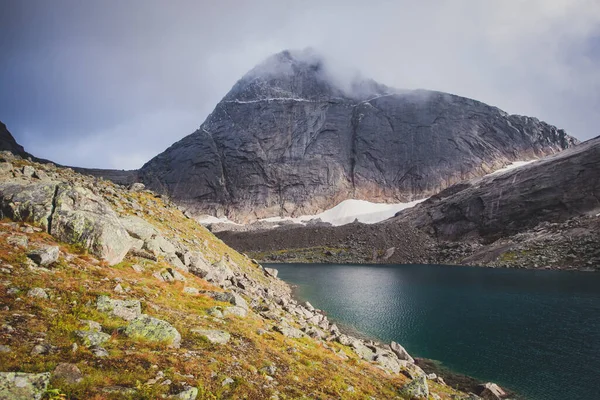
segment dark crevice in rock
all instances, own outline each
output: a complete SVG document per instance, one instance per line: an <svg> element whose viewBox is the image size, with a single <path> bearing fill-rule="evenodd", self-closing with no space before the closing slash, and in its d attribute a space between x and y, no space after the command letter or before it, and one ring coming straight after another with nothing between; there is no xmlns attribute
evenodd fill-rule
<svg viewBox="0 0 600 400"><path fill-rule="evenodd" d="M357 151L356 147L358 126L360 122L360 114L358 114L358 107L361 105L357 105L353 107L351 122L351 127L352 131L351 138L351 144L350 167L350 178L352 185L353 197L355 194L356 187L355 180L355 170L357 158Z"/></svg>
<svg viewBox="0 0 600 400"><path fill-rule="evenodd" d="M53 218L57 205L59 186L60 185L56 185L54 189L54 192L52 200L51 210L47 220L48 227L47 225L47 230L50 235L52 235L52 226Z"/></svg>

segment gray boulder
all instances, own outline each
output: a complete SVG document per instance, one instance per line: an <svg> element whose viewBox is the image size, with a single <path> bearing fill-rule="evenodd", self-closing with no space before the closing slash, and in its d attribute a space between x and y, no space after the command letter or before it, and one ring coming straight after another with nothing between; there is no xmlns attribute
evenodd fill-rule
<svg viewBox="0 0 600 400"><path fill-rule="evenodd" d="M159 234L158 230L151 224L145 220L139 217L135 216L128 216L120 219L120 222L131 237L143 240L144 241L149 240L153 236Z"/></svg>
<svg viewBox="0 0 600 400"><path fill-rule="evenodd" d="M14 372L0 372L0 399L21 400L41 400L50 382L50 373L41 373L37 374Z"/></svg>
<svg viewBox="0 0 600 400"><path fill-rule="evenodd" d="M429 395L429 390L427 381L426 376L423 375L414 379L410 382L399 389L399 394L409 399L427 399Z"/></svg>
<svg viewBox="0 0 600 400"><path fill-rule="evenodd" d="M23 221L42 226L44 229L48 229L53 209L53 202L57 185L54 183L33 183L29 184L8 182L0 182L0 218L8 218L17 221Z"/></svg>
<svg viewBox="0 0 600 400"><path fill-rule="evenodd" d="M235 306L237 306L247 310L249 308L247 303L242 296L236 293L228 292L210 292L209 295L215 300L223 302L227 302Z"/></svg>
<svg viewBox="0 0 600 400"><path fill-rule="evenodd" d="M75 334L82 339L83 345L87 347L97 346L101 345L109 340L111 336L103 332L95 331L89 330L91 331L75 331Z"/></svg>
<svg viewBox="0 0 600 400"><path fill-rule="evenodd" d="M490 382L481 385L481 390L479 393L480 397L485 400L500 400L507 395L505 391L500 387L497 384Z"/></svg>
<svg viewBox="0 0 600 400"><path fill-rule="evenodd" d="M301 338L306 336L301 330L296 328L285 325L274 325L273 330L282 334L283 336L291 338Z"/></svg>
<svg viewBox="0 0 600 400"><path fill-rule="evenodd" d="M33 250L26 255L37 264L40 266L47 266L57 261L59 256L59 246L48 246L39 249Z"/></svg>
<svg viewBox="0 0 600 400"><path fill-rule="evenodd" d="M161 342L167 343L169 347L179 348L181 343L181 335L173 326L166 321L143 314L130 321L125 330L126 335L133 338L143 338L150 341Z"/></svg>
<svg viewBox="0 0 600 400"><path fill-rule="evenodd" d="M276 278L278 274L278 270L273 268L269 268L265 267L264 270L267 275L272 277L275 278Z"/></svg>
<svg viewBox="0 0 600 400"><path fill-rule="evenodd" d="M230 334L227 332L219 330L203 329L198 328L189 330L193 333L203 337L207 340L212 343L221 344L226 344L231 338Z"/></svg>
<svg viewBox="0 0 600 400"><path fill-rule="evenodd" d="M123 259L131 247L130 236L120 222L116 214L109 205L105 203L103 199L95 195L88 189L61 184L58 187L55 202L55 211L52 215L49 231L53 236L62 241L79 244L111 265L118 263Z"/></svg>
<svg viewBox="0 0 600 400"><path fill-rule="evenodd" d="M83 375L79 369L75 364L67 363L59 363L54 370L52 374L53 377L59 379L63 380L69 384L75 384L81 382L83 379Z"/></svg>
<svg viewBox="0 0 600 400"><path fill-rule="evenodd" d="M410 356L403 346L393 341L392 341L390 345L391 351L401 360L405 360L411 363L414 363L414 359Z"/></svg>
<svg viewBox="0 0 600 400"><path fill-rule="evenodd" d="M122 300L112 299L105 295L100 295L97 299L96 305L98 310L129 321L141 315L141 304L139 300Z"/></svg>

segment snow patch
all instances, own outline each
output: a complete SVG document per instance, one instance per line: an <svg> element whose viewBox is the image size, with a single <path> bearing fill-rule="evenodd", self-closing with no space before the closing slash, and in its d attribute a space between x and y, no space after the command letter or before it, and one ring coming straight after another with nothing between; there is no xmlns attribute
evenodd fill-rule
<svg viewBox="0 0 600 400"><path fill-rule="evenodd" d="M335 226L339 226L351 223L357 219L360 223L371 224L383 221L392 217L398 212L405 209L413 207L426 199L422 199L406 203L395 203L391 204L383 203L374 203L363 200L348 199L343 201L334 207L319 214L313 215L307 215L294 218L288 217L283 218L279 217L273 217L260 220L267 222L274 222L289 221L306 224L309 220L321 219L321 221L329 223Z"/></svg>
<svg viewBox="0 0 600 400"><path fill-rule="evenodd" d="M491 173L486 175L486 176L490 176L502 174L506 172L534 162L538 160L536 159L532 160L524 161L517 161L510 164L503 168L497 170Z"/></svg>

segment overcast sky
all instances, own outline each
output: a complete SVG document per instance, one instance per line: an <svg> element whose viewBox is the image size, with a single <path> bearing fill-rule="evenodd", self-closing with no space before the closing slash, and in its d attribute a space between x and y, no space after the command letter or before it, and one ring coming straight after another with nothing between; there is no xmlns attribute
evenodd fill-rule
<svg viewBox="0 0 600 400"><path fill-rule="evenodd" d="M365 75L393 87L434 89L474 98L516 114L535 116L561 128L582 140L600 135L600 0L475 0L419 1L281 0L195 1L173 0L0 0L0 118L23 146L34 155L69 165L126 169L137 168L176 141L193 132L240 77L264 58L280 50L314 47L338 65L361 71Z"/></svg>

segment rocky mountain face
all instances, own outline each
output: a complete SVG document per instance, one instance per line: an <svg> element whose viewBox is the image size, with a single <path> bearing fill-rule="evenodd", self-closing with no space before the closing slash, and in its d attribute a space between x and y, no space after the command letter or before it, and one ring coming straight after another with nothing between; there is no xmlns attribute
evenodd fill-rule
<svg viewBox="0 0 600 400"><path fill-rule="evenodd" d="M277 271L263 266L225 245L194 220L186 217L179 209L139 184L127 188L48 163L39 164L4 151L0 153L0 368L0 399L88 398L117 399L212 399L327 398L478 399L482 397L459 391L434 374L426 374L402 346L394 342L388 344L357 338L344 333L320 310L291 298L291 288L277 278ZM486 386L467 388L488 399Z"/></svg>
<svg viewBox="0 0 600 400"><path fill-rule="evenodd" d="M319 56L308 52L283 52L271 57L244 76L223 99L197 131L178 142L143 166L139 173L140 179L153 190L168 194L178 203L195 214L206 213L241 221L271 216L290 216L315 214L350 198L382 202L402 202L430 196L456 183L488 173L516 160L538 158L564 150L577 142L563 131L534 118L512 115L477 101L449 94L422 90L401 91L361 78L342 83L335 79L335 74Z"/></svg>
<svg viewBox="0 0 600 400"><path fill-rule="evenodd" d="M395 218L373 225L353 224L337 227L292 227L254 232L221 232L216 235L233 247L264 260L283 261L424 263L481 265L528 268L600 269L600 158L600 136L553 156L516 169L461 183L450 187L413 208L402 211Z"/></svg>
<svg viewBox="0 0 600 400"><path fill-rule="evenodd" d="M29 156L29 154L25 152L24 147L17 143L17 142L12 135L8 130L5 124L0 121L0 151L4 150L9 151L14 154L25 157Z"/></svg>

